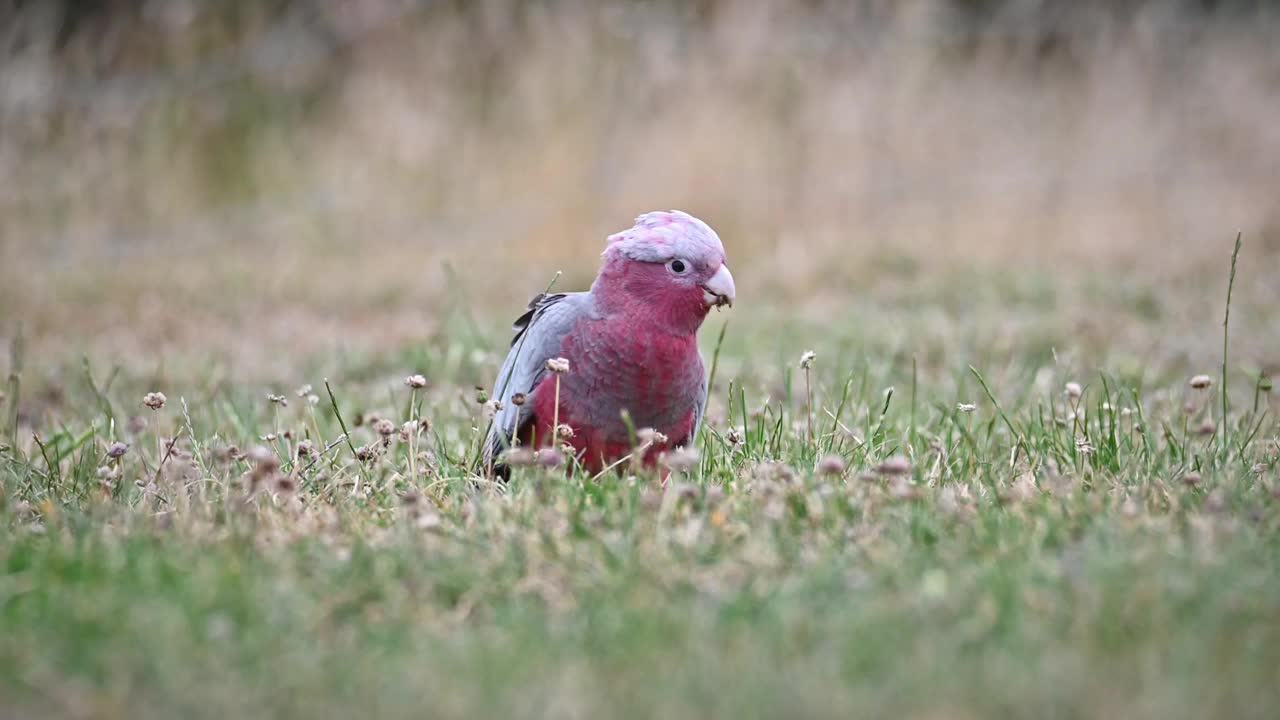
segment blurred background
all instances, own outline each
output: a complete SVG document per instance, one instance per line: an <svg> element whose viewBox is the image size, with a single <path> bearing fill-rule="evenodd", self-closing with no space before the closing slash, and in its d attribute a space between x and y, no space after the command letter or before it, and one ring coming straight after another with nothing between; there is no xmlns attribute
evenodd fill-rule
<svg viewBox="0 0 1280 720"><path fill-rule="evenodd" d="M604 237L646 210L680 207L708 220L725 241L742 297L734 321L797 314L837 326L872 323L871 315L929 313L962 328L974 318L945 312L994 285L1015 289L990 295L985 310L1048 301L1043 314L1094 324L1099 343L1116 340L1100 306L1160 321L1163 336L1218 323L1231 241L1243 230L1250 273L1237 291L1258 309L1280 306L1280 3L987 0L475 2L186 0L6 2L0 8L0 342L14 338L20 322L34 358L82 354L151 367L198 357L247 375L284 376L290 362L341 348L376 351L418 341L461 313L477 332L493 337L561 269L560 289L584 289L595 272ZM1261 365L1274 359L1280 321L1262 311L1240 343Z"/></svg>

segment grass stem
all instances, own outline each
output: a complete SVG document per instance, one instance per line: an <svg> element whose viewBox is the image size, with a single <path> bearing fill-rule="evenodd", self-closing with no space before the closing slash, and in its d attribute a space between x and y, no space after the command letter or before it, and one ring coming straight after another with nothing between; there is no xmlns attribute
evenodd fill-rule
<svg viewBox="0 0 1280 720"><path fill-rule="evenodd" d="M1238 257L1242 244L1242 231L1238 231L1235 241L1231 261L1229 279L1223 325L1223 349L1221 373L1221 414L1217 429L1221 436L1220 444L1224 454L1228 449L1227 431L1228 397L1228 346L1231 299L1236 275Z"/></svg>

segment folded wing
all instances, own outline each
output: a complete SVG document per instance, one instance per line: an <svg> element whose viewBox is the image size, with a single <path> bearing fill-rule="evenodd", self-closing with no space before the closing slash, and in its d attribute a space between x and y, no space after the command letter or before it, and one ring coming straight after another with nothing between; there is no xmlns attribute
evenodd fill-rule
<svg viewBox="0 0 1280 720"><path fill-rule="evenodd" d="M491 397L501 405L494 418L485 441L483 458L484 466L495 474L506 475L499 461L502 452L507 449L523 427L535 420L531 402L518 409L510 400L517 393L531 394L546 372L545 361L558 356L564 339L578 321L589 314L592 301L588 292L537 295L530 303L528 311L515 321L513 328L516 332L507 357L497 377Z"/></svg>

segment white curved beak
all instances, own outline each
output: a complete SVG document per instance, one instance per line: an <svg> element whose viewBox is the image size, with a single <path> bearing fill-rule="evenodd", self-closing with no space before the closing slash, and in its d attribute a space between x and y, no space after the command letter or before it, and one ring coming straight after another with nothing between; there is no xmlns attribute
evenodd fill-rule
<svg viewBox="0 0 1280 720"><path fill-rule="evenodd" d="M718 307L724 305L732 306L736 295L733 277L726 264L722 264L713 276L702 286L704 291L704 300L709 307Z"/></svg>

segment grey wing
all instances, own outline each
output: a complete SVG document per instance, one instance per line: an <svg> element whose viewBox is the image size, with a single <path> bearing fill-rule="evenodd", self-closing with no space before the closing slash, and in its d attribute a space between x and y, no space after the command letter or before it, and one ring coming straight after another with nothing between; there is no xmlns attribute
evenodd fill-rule
<svg viewBox="0 0 1280 720"><path fill-rule="evenodd" d="M577 321L589 313L592 301L586 292L536 296L530 304L529 310L516 321L512 328L517 331L506 359L496 379L491 397L500 403L500 408L495 415L484 444L484 462L487 467L493 467L498 456L508 447L518 432L517 415L521 426L534 420L531 404L518 408L510 400L517 393L530 394L543 377L547 360L559 354L564 337Z"/></svg>

